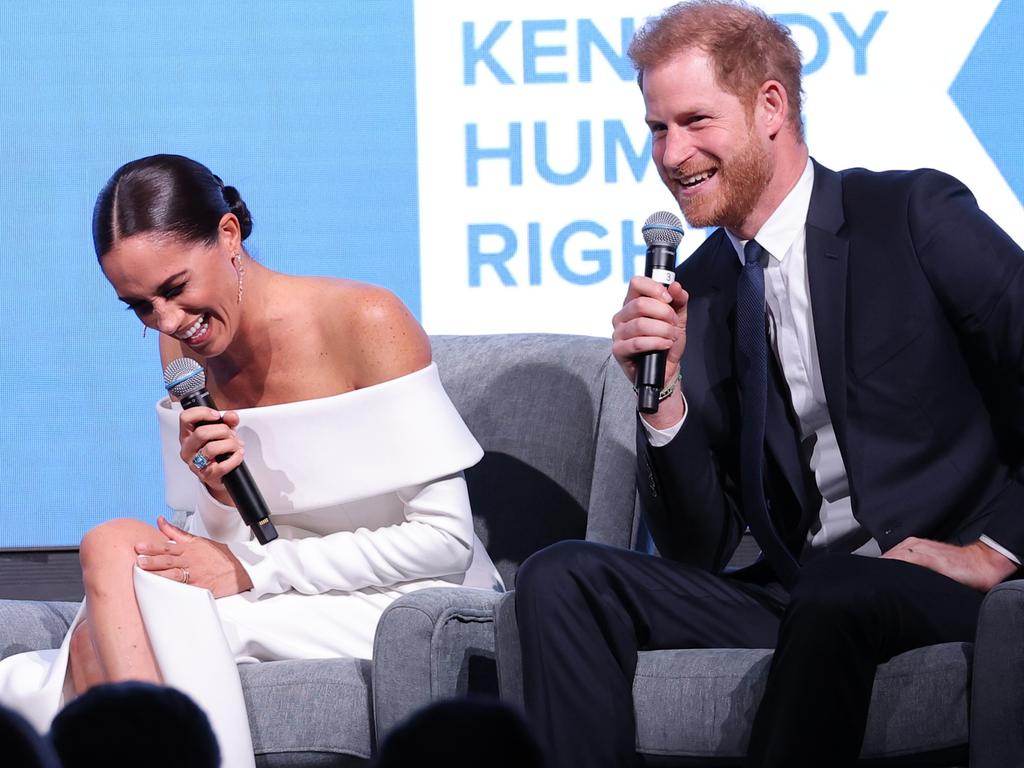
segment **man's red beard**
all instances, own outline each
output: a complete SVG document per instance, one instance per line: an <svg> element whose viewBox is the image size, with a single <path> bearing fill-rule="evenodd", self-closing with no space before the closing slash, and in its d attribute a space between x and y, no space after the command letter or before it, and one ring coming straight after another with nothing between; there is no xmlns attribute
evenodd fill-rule
<svg viewBox="0 0 1024 768"><path fill-rule="evenodd" d="M771 167L768 152L757 144L752 135L747 142L731 160L720 164L714 176L717 181L718 188L715 192L698 193L688 198L678 195L677 199L684 217L690 226L697 228L720 226L735 230L740 229L753 210L771 178ZM684 168L675 173L676 179L689 175Z"/></svg>

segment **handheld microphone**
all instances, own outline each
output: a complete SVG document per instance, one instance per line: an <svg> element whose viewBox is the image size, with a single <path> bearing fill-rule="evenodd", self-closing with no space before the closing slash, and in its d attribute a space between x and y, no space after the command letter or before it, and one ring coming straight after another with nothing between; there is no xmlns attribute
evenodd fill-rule
<svg viewBox="0 0 1024 768"><path fill-rule="evenodd" d="M223 476L223 481L243 521L249 526L258 542L264 545L277 538L278 534L270 518L270 511L244 462ZM194 360L183 357L171 361L163 371L165 387L169 393L178 398L184 409L201 406L220 411L205 387L205 370ZM225 461L230 454L223 454L216 457L217 462Z"/></svg>
<svg viewBox="0 0 1024 768"><path fill-rule="evenodd" d="M670 212L660 211L649 216L641 230L647 246L644 275L668 287L675 279L676 251L684 233L680 219ZM667 351L645 352L637 357L637 369L635 385L638 396L638 410L643 413L657 413L659 406L659 395L664 385Z"/></svg>

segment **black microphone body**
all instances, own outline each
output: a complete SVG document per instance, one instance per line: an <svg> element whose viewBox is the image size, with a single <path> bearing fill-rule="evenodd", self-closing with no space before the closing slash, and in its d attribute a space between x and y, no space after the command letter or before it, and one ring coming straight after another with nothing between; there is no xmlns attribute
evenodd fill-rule
<svg viewBox="0 0 1024 768"><path fill-rule="evenodd" d="M675 279L676 252L683 233L678 217L666 212L658 212L649 217L643 228L644 239L647 244L644 275L668 287ZM637 370L635 383L638 397L638 410L642 413L655 413L659 410L660 393L664 386L667 351L641 353L636 359Z"/></svg>
<svg viewBox="0 0 1024 768"><path fill-rule="evenodd" d="M270 517L270 512L251 474L243 462L237 467L223 476L223 482L243 521L249 526L258 542L264 545L279 537ZM180 398L180 403L183 409L202 406L219 411L208 391L203 388ZM226 460L231 454L223 454L215 458L219 462Z"/></svg>

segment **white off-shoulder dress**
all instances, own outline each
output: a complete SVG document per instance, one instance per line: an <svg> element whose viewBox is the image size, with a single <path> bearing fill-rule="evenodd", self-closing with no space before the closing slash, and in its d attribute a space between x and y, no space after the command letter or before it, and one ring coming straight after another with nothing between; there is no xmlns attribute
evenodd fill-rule
<svg viewBox="0 0 1024 768"><path fill-rule="evenodd" d="M254 582L252 591L214 600L210 592L135 569L135 590L145 625L165 683L191 695L207 713L220 742L225 768L253 766L252 745L236 663L272 660L335 657L371 658L375 628L384 609L399 596L426 587L467 586L501 591L501 579L473 529L463 470L477 463L484 454L442 388L434 363L420 371L370 387L320 399L240 410L239 434L246 446L245 461L268 503L280 539L261 547L233 509L216 502L178 457L178 404L163 400L157 404L163 448L167 501L188 531L227 543ZM0 702L19 710L42 732L71 694L67 669L70 632L59 649L20 654L0 661Z"/></svg>

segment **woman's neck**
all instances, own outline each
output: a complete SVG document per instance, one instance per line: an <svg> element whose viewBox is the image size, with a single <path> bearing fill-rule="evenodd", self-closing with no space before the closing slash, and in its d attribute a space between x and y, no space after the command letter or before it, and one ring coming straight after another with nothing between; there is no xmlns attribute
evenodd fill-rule
<svg viewBox="0 0 1024 768"><path fill-rule="evenodd" d="M273 346L270 342L270 326L273 320L269 316L270 301L277 273L243 256L246 260L244 289L238 317L238 324L230 344L221 354L207 360L208 375L213 379L217 390L234 402L256 402L261 394L272 362Z"/></svg>

